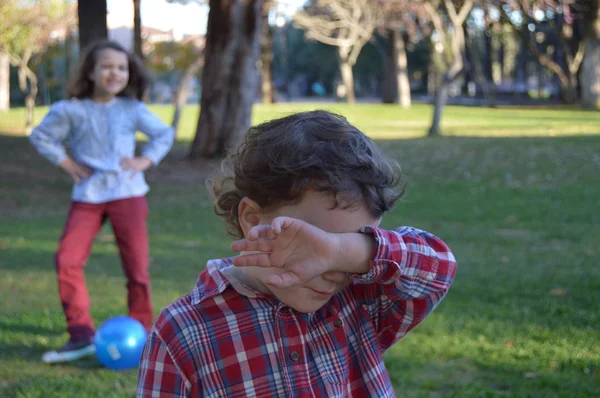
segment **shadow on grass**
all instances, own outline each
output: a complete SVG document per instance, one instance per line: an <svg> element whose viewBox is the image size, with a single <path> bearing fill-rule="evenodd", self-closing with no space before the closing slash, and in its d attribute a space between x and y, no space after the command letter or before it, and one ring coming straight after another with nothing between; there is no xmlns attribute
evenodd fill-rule
<svg viewBox="0 0 600 398"><path fill-rule="evenodd" d="M45 338L52 338L62 334L62 332L58 333L53 329L49 327L45 327L28 322L21 321L17 324L13 321L10 322L3 318L0 321L0 331L2 331L2 334L15 333L20 333L41 336ZM5 352L0 348L0 357Z"/></svg>
<svg viewBox="0 0 600 398"><path fill-rule="evenodd" d="M391 375L398 385L412 386L416 396L477 396L478 390L496 395L557 397L571 388L581 396L598 386L598 380L582 373L586 369L597 376L594 323L598 316L592 298L597 290L596 245L597 208L600 136L573 137L501 138L442 137L429 139L377 141L405 167L410 179L408 200L386 218L386 224L428 226L449 242L460 262L456 284L440 308L387 358ZM24 137L0 137L0 190L0 205L12 200L15 204L0 230L7 240L0 248L0 268L6 271L5 283L7 295L40 293L35 282L47 288L54 283L52 255L63 224L70 186L68 179L36 154ZM152 255L157 258L150 270L166 303L182 291L188 293L206 259L227 249L227 241L209 207L198 204L205 198L190 180L172 178L184 169L174 152L164 165L168 172L163 175L150 173L149 178L159 183L149 196L153 203L151 225L153 240ZM47 346L31 338L56 340L56 329L28 329L29 320L20 319L14 303L3 314L14 324L0 323L0 329L8 335L0 349L0 358L9 355L8 365L22 360L33 367ZM95 290L105 292L108 285L125 284L114 243L99 242L86 271ZM124 307L124 289L119 288L96 303L103 309L97 318L102 320ZM43 380L80 367L76 364L37 371ZM38 315L44 298L33 297L21 307ZM18 388L28 396L42 396L44 389L31 383ZM548 364L556 353L557 371L548 371ZM47 216L52 207L63 209L63 213ZM551 293L556 287L566 292L560 297ZM23 238L23 243L13 241L14 234ZM55 385L65 386L68 381L58 380ZM411 341L426 342L429 348Z"/></svg>
<svg viewBox="0 0 600 398"><path fill-rule="evenodd" d="M58 347L49 347L40 343L36 343L25 345L24 344L0 342L0 360L4 361L9 360L17 360L26 362L43 364L41 358L45 352ZM49 365L55 368L59 368L63 370L95 370L103 368L103 365L97 360L95 356L80 359L76 361Z"/></svg>

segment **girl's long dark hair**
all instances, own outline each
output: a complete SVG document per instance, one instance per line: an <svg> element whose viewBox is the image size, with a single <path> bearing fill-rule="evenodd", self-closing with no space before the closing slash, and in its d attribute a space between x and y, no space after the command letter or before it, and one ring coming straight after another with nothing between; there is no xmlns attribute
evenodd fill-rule
<svg viewBox="0 0 600 398"><path fill-rule="evenodd" d="M113 41L99 41L90 45L81 60L79 66L73 79L68 88L68 98L92 98L94 91L94 83L89 77L95 66L100 51L106 49L111 49L125 53L128 59L129 76L128 85L116 96L135 98L139 100L143 100L149 84L149 80L142 64L136 57L119 44Z"/></svg>

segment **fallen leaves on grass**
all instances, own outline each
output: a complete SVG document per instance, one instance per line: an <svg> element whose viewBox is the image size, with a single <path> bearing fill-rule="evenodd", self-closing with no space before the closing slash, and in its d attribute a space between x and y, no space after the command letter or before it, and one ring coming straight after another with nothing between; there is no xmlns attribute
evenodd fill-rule
<svg viewBox="0 0 600 398"><path fill-rule="evenodd" d="M568 292L564 289L556 288L558 289L553 289L550 291L550 295L559 297L563 297L568 295Z"/></svg>

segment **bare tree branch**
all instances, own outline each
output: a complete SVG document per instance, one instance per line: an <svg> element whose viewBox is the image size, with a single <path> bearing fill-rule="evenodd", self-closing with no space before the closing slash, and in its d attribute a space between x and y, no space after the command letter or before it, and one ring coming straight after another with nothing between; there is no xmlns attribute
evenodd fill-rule
<svg viewBox="0 0 600 398"><path fill-rule="evenodd" d="M446 38L445 31L440 15L437 10L432 4L431 2L426 1L423 5L428 13L434 26L436 31L440 37L440 42L446 42Z"/></svg>
<svg viewBox="0 0 600 398"><path fill-rule="evenodd" d="M570 57L571 59L568 66L570 71L572 74L576 74L578 71L581 65L584 58L585 52L585 45L584 41L581 41L578 46L577 52L576 53L574 57Z"/></svg>
<svg viewBox="0 0 600 398"><path fill-rule="evenodd" d="M316 0L312 6L301 12L295 13L294 20L297 25L305 29L307 37L315 39L325 44L338 47L338 54L340 62L340 72L345 88L346 96L349 102L354 102L354 95L352 67L356 62L363 46L370 40L374 31L381 19L381 7L377 7L378 0Z"/></svg>
<svg viewBox="0 0 600 398"><path fill-rule="evenodd" d="M522 26L514 26L520 33L523 41L526 43L528 48L541 65L556 75L559 79L563 98L566 102L574 102L576 98L577 73L584 57L584 47L583 43L579 43L576 53L572 54L570 48L567 44L568 35L565 23L562 25L558 40L564 51L566 60L566 68L547 55L541 52L533 41L527 29L528 24L536 24L532 16L536 10L546 7L555 9L560 5L563 9L563 13L570 18L570 9L577 6L576 0L563 0L559 2L555 0L540 0L536 1L524 0L510 2L512 10L520 10L523 20ZM505 8L501 7L502 12L506 19L514 25L515 24ZM582 11L577 9L575 10L579 13Z"/></svg>

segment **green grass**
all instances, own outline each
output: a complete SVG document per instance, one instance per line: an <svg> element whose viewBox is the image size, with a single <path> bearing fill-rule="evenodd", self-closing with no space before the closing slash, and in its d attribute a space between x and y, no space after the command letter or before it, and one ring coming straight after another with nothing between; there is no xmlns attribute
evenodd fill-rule
<svg viewBox="0 0 600 398"><path fill-rule="evenodd" d="M398 397L596 397L600 388L600 270L598 266L600 231L600 113L558 109L488 109L449 107L444 115L443 131L456 137L418 138L429 124L430 108L421 105L407 112L392 106L326 104L317 106L342 112L375 138L403 166L409 184L406 195L385 220L384 226L411 225L431 231L445 240L455 252L459 265L456 281L447 298L431 316L386 354L386 360ZM133 396L137 373L106 371L93 359L67 365L47 366L38 361L43 352L65 342L64 321L58 299L52 258L65 218L70 192L69 179L35 155L23 136L0 136L0 276L0 397L102 397ZM149 195L153 289L155 306L161 308L190 290L207 259L230 254L222 223L212 212L202 180L203 172L178 160L195 124L194 106L186 109L179 138L183 141L164 164L147 176L153 188ZM92 313L97 322L126 312L124 280L108 226L99 237L86 270L93 306ZM313 109L315 104L289 104L256 108L255 121L298 110ZM18 111L0 115L0 130L19 131ZM166 121L171 116L169 107L154 108Z"/></svg>
<svg viewBox="0 0 600 398"><path fill-rule="evenodd" d="M442 121L444 135L472 137L534 137L592 135L599 134L598 123L600 119L598 112L582 110L578 108L552 107L527 109L506 107L497 109L449 106L445 108ZM418 138L423 136L428 129L431 117L431 106L416 103L410 110L402 110L396 105L368 104L351 105L335 103L312 104L308 103L281 103L273 106L256 105L253 114L253 123L299 111L305 111L320 108L343 114L353 123L376 139ZM25 112L23 108L17 108L5 113L0 113L0 132L19 134L24 128ZM182 140L191 140L195 131L199 106L188 105L184 109L177 137ZM159 115L165 122L170 123L173 111L173 106L152 105L151 109ZM34 113L34 121L39 122L47 111L49 107L38 107Z"/></svg>

